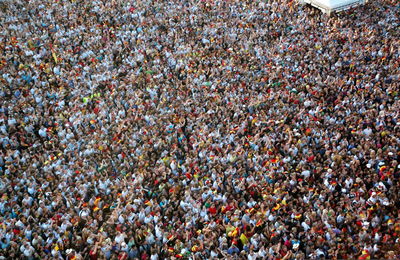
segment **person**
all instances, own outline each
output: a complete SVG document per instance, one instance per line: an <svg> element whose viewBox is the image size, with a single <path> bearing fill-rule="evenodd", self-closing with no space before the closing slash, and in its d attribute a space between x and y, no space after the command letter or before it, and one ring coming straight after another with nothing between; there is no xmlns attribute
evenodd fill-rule
<svg viewBox="0 0 400 260"><path fill-rule="evenodd" d="M264 1L178 0L158 1L142 0L133 2L118 0L26 1L1 1L0 82L0 237L1 255L8 259L24 258L33 259L97 259L230 258L305 259L327 258L338 259L399 258L400 211L399 186L400 167L399 76L400 49L398 1L380 0L328 17L311 7L284 0Z"/></svg>

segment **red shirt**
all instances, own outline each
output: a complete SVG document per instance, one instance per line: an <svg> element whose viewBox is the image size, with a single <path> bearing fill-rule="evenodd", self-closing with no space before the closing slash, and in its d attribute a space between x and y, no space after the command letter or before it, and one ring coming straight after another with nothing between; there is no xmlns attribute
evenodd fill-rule
<svg viewBox="0 0 400 260"><path fill-rule="evenodd" d="M214 215L214 213L215 215L217 211L215 207L210 207L209 210L210 213Z"/></svg>
<svg viewBox="0 0 400 260"><path fill-rule="evenodd" d="M98 259L97 250L95 252L92 248L92 250L90 250L89 255L90 259L93 260L97 260Z"/></svg>

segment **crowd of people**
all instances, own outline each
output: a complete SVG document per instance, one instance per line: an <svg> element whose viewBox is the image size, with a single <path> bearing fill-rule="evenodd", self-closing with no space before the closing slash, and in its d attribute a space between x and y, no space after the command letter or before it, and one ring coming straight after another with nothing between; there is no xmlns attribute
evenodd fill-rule
<svg viewBox="0 0 400 260"><path fill-rule="evenodd" d="M216 259L400 259L400 100L400 2L396 0L375 0L365 5L330 17L311 7L299 5L296 0L138 0L134 1L112 0L1 0L0 5L0 191L0 259Z"/></svg>

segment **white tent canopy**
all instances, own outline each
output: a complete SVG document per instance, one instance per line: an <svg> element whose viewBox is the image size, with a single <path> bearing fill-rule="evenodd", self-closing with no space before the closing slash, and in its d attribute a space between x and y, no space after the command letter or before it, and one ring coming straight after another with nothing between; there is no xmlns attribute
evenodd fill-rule
<svg viewBox="0 0 400 260"><path fill-rule="evenodd" d="M366 0L300 0L300 2L311 4L325 13L329 14L333 12L338 12L360 5L365 4Z"/></svg>

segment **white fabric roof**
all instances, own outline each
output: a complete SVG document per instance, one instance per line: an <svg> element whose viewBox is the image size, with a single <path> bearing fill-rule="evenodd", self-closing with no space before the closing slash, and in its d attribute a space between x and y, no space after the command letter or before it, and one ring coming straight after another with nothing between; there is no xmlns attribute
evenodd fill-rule
<svg viewBox="0 0 400 260"><path fill-rule="evenodd" d="M313 3L319 6L323 7L327 9L334 9L343 6L355 3L360 2L359 0L312 0Z"/></svg>

